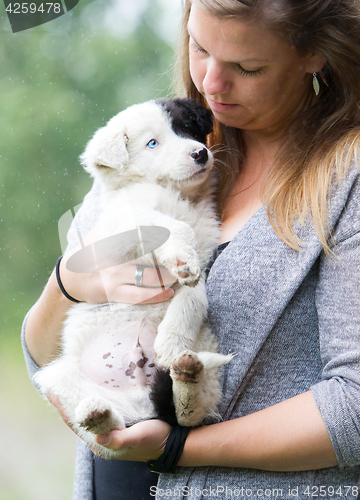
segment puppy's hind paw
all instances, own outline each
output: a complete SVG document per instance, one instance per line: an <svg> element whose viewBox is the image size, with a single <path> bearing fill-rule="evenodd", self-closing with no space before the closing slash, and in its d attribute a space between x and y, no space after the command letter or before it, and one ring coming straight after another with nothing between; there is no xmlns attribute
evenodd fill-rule
<svg viewBox="0 0 360 500"><path fill-rule="evenodd" d="M204 366L195 353L191 351L185 351L176 357L173 361L171 367L171 375L173 379L178 380L185 382L197 383L203 375Z"/></svg>
<svg viewBox="0 0 360 500"><path fill-rule="evenodd" d="M97 428L102 428L110 418L110 412L109 408L104 410L94 410L87 415L83 421L78 424L84 428L88 431L93 431Z"/></svg>
<svg viewBox="0 0 360 500"><path fill-rule="evenodd" d="M97 434L105 434L115 429L120 429L124 427L124 423L120 421L120 419L116 417L110 407L103 402L94 400L89 398L89 399L82 401L78 406L75 413L75 420L78 425L85 430Z"/></svg>

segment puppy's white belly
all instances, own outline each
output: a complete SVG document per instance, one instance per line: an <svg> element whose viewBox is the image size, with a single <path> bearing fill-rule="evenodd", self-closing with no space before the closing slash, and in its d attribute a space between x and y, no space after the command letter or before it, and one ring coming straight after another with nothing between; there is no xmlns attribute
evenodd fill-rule
<svg viewBox="0 0 360 500"><path fill-rule="evenodd" d="M153 347L156 334L155 330L147 325L144 320L142 323L136 322L127 323L126 328L109 328L105 321L98 323L98 332L84 347L80 360L80 371L97 384L111 389L123 391L133 391L135 387L146 387L152 382L156 366L154 359L155 355ZM121 324L122 318L118 318Z"/></svg>

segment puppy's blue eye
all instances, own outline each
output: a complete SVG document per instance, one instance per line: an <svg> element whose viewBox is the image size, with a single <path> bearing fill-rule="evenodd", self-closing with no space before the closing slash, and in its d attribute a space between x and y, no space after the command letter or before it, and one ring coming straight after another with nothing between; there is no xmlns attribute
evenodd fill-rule
<svg viewBox="0 0 360 500"><path fill-rule="evenodd" d="M151 149L155 149L158 145L159 147L159 142L157 140L153 139L152 139L148 142L147 147Z"/></svg>

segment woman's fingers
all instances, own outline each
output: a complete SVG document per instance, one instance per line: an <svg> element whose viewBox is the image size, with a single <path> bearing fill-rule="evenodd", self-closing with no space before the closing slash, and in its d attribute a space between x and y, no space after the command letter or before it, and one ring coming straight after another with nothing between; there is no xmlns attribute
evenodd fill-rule
<svg viewBox="0 0 360 500"><path fill-rule="evenodd" d="M141 277L141 287L155 287L160 288L163 286L168 287L175 283L178 280L164 267L139 266L132 264L121 264L123 265L116 266L100 271L100 275L105 282L117 281L118 285L124 284L125 285L135 285L135 277L136 273L139 273Z"/></svg>
<svg viewBox="0 0 360 500"><path fill-rule="evenodd" d="M174 296L174 291L170 288L151 288L137 287L133 285L121 285L116 289L111 291L108 295L108 302L124 303L131 304L145 304L162 302L169 299Z"/></svg>
<svg viewBox="0 0 360 500"><path fill-rule="evenodd" d="M173 296L173 290L169 287L177 281L166 268L139 267L137 271L142 273L141 286L135 286L135 274L138 266L132 265L123 265L109 270L100 271L102 282L108 302L116 302L134 304L155 303L167 300Z"/></svg>
<svg viewBox="0 0 360 500"><path fill-rule="evenodd" d="M112 431L106 435L100 435L96 436L97 443L110 449L115 450L124 450L124 454L119 458L123 460L144 461L157 459L163 451L171 429L170 425L163 421L155 419L141 422L123 430L119 431Z"/></svg>
<svg viewBox="0 0 360 500"><path fill-rule="evenodd" d="M162 267L157 268L149 267L143 267L143 274L142 287L156 287L163 286L168 287L175 283L177 280L166 268ZM135 279L136 265L135 267L134 274L134 281Z"/></svg>

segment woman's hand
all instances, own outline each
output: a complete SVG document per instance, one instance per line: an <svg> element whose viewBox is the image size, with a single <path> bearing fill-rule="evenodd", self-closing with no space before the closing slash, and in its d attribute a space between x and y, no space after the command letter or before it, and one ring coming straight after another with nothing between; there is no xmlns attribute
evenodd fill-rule
<svg viewBox="0 0 360 500"><path fill-rule="evenodd" d="M175 294L170 287L178 280L165 268L144 267L142 274L142 286L135 286L135 275L137 266L132 264L123 264L111 267L97 272L89 273L78 273L68 270L66 264L71 255L65 255L61 261L59 270L62 283L68 294L80 301L96 304L111 302L119 302L133 304L155 303L167 300Z"/></svg>
<svg viewBox="0 0 360 500"><path fill-rule="evenodd" d="M171 426L163 421L155 419L137 423L128 428L121 430L116 430L112 431L107 435L97 435L96 439L97 443L111 450L127 450L121 457L120 460L141 461L145 462L151 460L155 460L161 455L164 450L167 439L171 430Z"/></svg>
<svg viewBox="0 0 360 500"><path fill-rule="evenodd" d="M156 460L162 454L172 426L163 421L154 419L137 423L130 427L122 430L116 430L104 435L97 435L96 440L98 444L107 448L114 450L126 449L126 453L120 457L121 460L142 461ZM57 396L50 394L48 398L51 404L55 407L62 418L69 428L76 433L76 431L71 424L61 405ZM98 451L92 450L96 455L102 456Z"/></svg>

